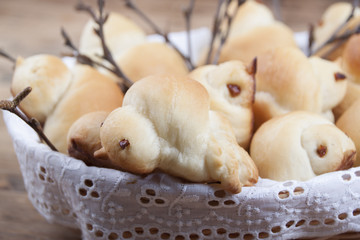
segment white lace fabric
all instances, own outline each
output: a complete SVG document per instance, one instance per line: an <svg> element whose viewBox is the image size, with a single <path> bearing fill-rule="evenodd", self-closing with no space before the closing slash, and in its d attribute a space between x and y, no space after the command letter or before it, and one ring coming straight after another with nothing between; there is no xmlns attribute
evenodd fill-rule
<svg viewBox="0 0 360 240"><path fill-rule="evenodd" d="M60 153L51 151L46 145L40 143L36 133L16 116L4 110L3 114L9 133L12 138L29 198L35 207L48 221L81 229L83 239L235 239L288 239L310 237L328 236L350 231L360 231L360 168L353 169L325 174L304 182L295 181L277 182L261 178L255 187L244 187L241 193L233 195L222 190L216 185L186 183L181 180L159 172L143 176L136 175L111 169L86 166L83 162Z"/></svg>

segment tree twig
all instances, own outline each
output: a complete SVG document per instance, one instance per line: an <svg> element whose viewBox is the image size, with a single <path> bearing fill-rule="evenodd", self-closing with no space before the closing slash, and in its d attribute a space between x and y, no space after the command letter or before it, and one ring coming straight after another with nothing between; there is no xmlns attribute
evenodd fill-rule
<svg viewBox="0 0 360 240"><path fill-rule="evenodd" d="M222 48L226 42L228 38L230 31L232 23L232 21L236 14L239 8L245 1L246 0L239 0L237 1L237 5L235 10L231 15L229 12L229 8L231 1L232 0L226 0L225 2L223 1L219 2L220 6L217 7L219 8L224 7L220 5L226 4L225 7L224 14L217 20L215 20L216 24L214 30L216 31L213 33L214 39L218 37L220 38L220 42L218 47L217 48L213 59L212 64L217 64L219 59ZM225 25L225 32L220 29L220 26L224 23ZM208 54L208 58L209 62L206 63L210 63L210 58L213 52L209 52ZM213 51L213 45L209 48ZM215 44L213 40L211 44ZM217 17L219 17L219 15L217 12ZM219 11L221 10L216 10Z"/></svg>
<svg viewBox="0 0 360 240"><path fill-rule="evenodd" d="M188 58L191 59L192 55L191 38L191 19L194 7L195 1L196 0L190 0L189 6L187 6L184 10L183 8L183 13L185 18L186 26L187 38L188 54Z"/></svg>
<svg viewBox="0 0 360 240"><path fill-rule="evenodd" d="M15 64L16 63L16 59L2 49L0 49L0 56L1 56L7 59L13 63Z"/></svg>
<svg viewBox="0 0 360 240"><path fill-rule="evenodd" d="M6 110L16 115L20 118L26 123L33 129L36 131L40 138L42 140L54 151L58 151L55 147L46 136L43 131L39 122L34 118L29 119L29 118L18 109L18 106L23 99L28 96L32 89L31 87L27 87L15 96L13 100L1 100L0 103L0 108L4 110Z"/></svg>
<svg viewBox="0 0 360 240"><path fill-rule="evenodd" d="M310 57L311 53L314 41L314 25L312 24L310 24L308 32L308 43L307 50L308 50L307 52Z"/></svg>
<svg viewBox="0 0 360 240"><path fill-rule="evenodd" d="M126 75L121 69L115 61L109 48L106 43L104 31L104 25L110 15L104 13L105 0L98 0L97 4L99 12L97 16L93 8L87 5L80 1L75 8L76 10L85 12L89 14L97 25L97 28L94 28L94 32L100 39L103 51L103 55L101 57L110 64L112 68L107 68L107 70L111 69L113 73L122 79L121 89L125 92L133 83Z"/></svg>
<svg viewBox="0 0 360 240"><path fill-rule="evenodd" d="M188 56L185 56L169 38L168 34L160 29L141 9L131 0L125 0L126 6L132 10L149 25L154 31L156 33L162 36L167 44L168 44L176 51L177 51L184 60L189 70L193 70L194 66L191 60Z"/></svg>
<svg viewBox="0 0 360 240"><path fill-rule="evenodd" d="M221 22L219 18L220 14L220 10L224 0L219 0L218 3L214 18L213 22L212 31L212 35L208 52L205 64L210 64L212 53L213 55L214 43L219 31L220 25Z"/></svg>

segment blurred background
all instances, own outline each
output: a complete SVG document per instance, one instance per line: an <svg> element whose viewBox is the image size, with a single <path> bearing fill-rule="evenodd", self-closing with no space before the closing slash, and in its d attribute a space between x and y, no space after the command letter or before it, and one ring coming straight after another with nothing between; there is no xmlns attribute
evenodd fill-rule
<svg viewBox="0 0 360 240"><path fill-rule="evenodd" d="M60 34L60 28L64 27L77 45L83 27L89 18L85 13L75 12L74 7L78 0L0 0L0 48L4 50L13 56L28 56L40 53L60 55L69 51L63 45L63 41ZM49 223L41 216L37 212L29 202L15 154L12 149L12 145L1 116L0 121L0 234L0 240L28 239L81 239L80 232ZM304 0L300 1L292 0L262 0L266 5L272 9L276 17L284 22L295 31L307 31L310 23L316 23L320 18L326 7L335 2L335 0ZM162 29L166 31L181 31L185 29L185 21L181 10L188 5L189 0L135 0L139 7ZM192 21L192 28L211 27L218 0L196 0ZM10 97L10 83L14 64L0 57L0 100ZM153 33L151 28L146 24L130 10L125 7L123 0L107 0L106 5L107 11L116 11L128 16L145 29L149 34ZM95 0L83 0L89 4L95 5Z"/></svg>

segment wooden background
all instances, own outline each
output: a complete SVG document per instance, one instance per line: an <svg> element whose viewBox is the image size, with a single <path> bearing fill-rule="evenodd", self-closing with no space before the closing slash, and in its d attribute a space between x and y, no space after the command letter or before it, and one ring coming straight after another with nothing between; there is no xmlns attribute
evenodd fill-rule
<svg viewBox="0 0 360 240"><path fill-rule="evenodd" d="M63 46L63 42L60 36L60 28L63 26L71 36L73 40L77 43L83 26L89 17L83 13L79 13L74 10L75 0L0 0L0 47L12 55L26 57L34 54L45 53L58 55L68 51ZM0 240L37 239L68 240L82 239L79 231L48 223L34 208L28 200L17 160L12 148L12 144L1 117L0 124ZM307 30L310 23L316 22L326 7L336 1L330 0L304 0L300 1L290 0L268 0L263 2L275 11L277 17L285 22L295 31ZM184 30L184 19L181 13L181 9L188 4L188 0L137 0L138 5L163 29L169 31L177 31ZM218 0L197 0L194 11L192 27L196 28L205 26L210 27L212 23L212 19ZM0 99L8 98L13 66L10 62L0 57ZM152 33L151 29L125 7L123 0L108 0L105 8L122 13L130 17L145 29L148 33ZM95 0L87 0L89 4L94 5Z"/></svg>

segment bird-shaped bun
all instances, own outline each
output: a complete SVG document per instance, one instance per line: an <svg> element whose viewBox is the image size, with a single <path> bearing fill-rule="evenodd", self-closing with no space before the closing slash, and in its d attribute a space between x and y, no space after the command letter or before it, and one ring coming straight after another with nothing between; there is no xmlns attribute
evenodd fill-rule
<svg viewBox="0 0 360 240"><path fill-rule="evenodd" d="M295 111L272 119L263 124L254 135L250 149L250 154L258 168L260 177L281 181L292 180L306 181L318 175L332 171L348 169L352 166L355 160L356 150L353 141L343 132L331 122L325 118L316 114L302 111Z"/></svg>
<svg viewBox="0 0 360 240"><path fill-rule="evenodd" d="M150 76L137 82L129 89L124 98L123 106L111 112L100 129L100 137L103 148L95 153L95 158L106 154L114 164L127 171L139 174L146 174L158 169L170 174L195 182L215 182L220 181L223 188L233 193L239 193L243 185L253 185L257 180L257 171L256 167L246 151L238 145L228 120L218 113L210 110L210 100L206 89L196 81L185 77L163 76Z"/></svg>

